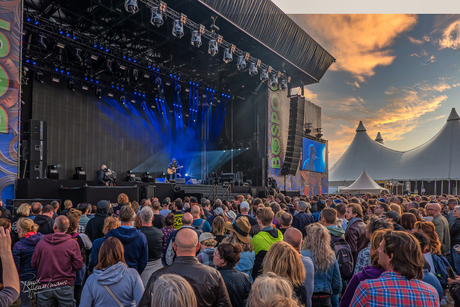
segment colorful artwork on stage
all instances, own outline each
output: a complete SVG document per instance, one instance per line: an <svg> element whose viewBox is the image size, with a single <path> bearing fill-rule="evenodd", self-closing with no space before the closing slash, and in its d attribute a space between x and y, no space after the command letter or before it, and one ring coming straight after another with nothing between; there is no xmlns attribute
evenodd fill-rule
<svg viewBox="0 0 460 307"><path fill-rule="evenodd" d="M302 194L309 195L328 193L327 146L317 142L313 142L320 145L317 151L317 157L321 151L321 156L324 160L320 163L316 163L322 172L302 170L302 162L307 161L301 157L298 167L296 175L289 175L285 177L280 173L283 165L287 146L289 123L290 102L286 91L273 91L269 90L268 109L268 177L272 177L276 180L280 190L299 190ZM306 100L305 113L305 122L312 123L315 128L321 126L321 113L320 108ZM310 140L307 140L308 145L313 144Z"/></svg>
<svg viewBox="0 0 460 307"><path fill-rule="evenodd" d="M21 34L22 15L21 11L22 5L22 0L2 0L0 3L0 196L3 201L9 198L14 198L14 184L17 177L18 163L18 140L19 100L20 76L19 69L21 61Z"/></svg>

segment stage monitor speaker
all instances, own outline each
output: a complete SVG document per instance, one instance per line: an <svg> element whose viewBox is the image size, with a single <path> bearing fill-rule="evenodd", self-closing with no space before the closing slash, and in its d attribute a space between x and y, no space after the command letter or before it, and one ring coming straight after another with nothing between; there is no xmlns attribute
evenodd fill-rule
<svg viewBox="0 0 460 307"><path fill-rule="evenodd" d="M166 178L156 178L155 181L155 183L166 183Z"/></svg>
<svg viewBox="0 0 460 307"><path fill-rule="evenodd" d="M189 179L186 184L189 185L195 185L199 184L197 180L195 179Z"/></svg>
<svg viewBox="0 0 460 307"><path fill-rule="evenodd" d="M300 197L301 193L299 192L301 191L295 190L291 191L280 191L286 196L288 196L292 198L293 197Z"/></svg>
<svg viewBox="0 0 460 307"><path fill-rule="evenodd" d="M176 178L176 183L179 184L180 183L181 184L185 184L185 178Z"/></svg>
<svg viewBox="0 0 460 307"><path fill-rule="evenodd" d="M304 120L305 98L300 96L290 98L290 110L289 123L288 138L287 147L285 155L285 158L282 169L282 175L296 175L299 164L300 158L300 154L302 149L303 129Z"/></svg>

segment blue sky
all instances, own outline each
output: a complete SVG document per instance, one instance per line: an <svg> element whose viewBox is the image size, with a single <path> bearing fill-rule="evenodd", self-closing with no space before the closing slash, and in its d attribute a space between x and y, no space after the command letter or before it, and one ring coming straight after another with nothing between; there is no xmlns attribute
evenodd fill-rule
<svg viewBox="0 0 460 307"><path fill-rule="evenodd" d="M353 139L359 120L363 121L369 135L374 138L380 131L387 147L399 150L407 150L423 144L436 134L445 123L450 111L454 106L460 114L460 15L409 15L367 14L355 15L321 14L314 15L298 14L289 16L322 46L336 58L336 63L333 64L320 82L306 87L306 96L314 103L322 107L322 120L325 138L329 140L329 163L330 167L338 160Z"/></svg>

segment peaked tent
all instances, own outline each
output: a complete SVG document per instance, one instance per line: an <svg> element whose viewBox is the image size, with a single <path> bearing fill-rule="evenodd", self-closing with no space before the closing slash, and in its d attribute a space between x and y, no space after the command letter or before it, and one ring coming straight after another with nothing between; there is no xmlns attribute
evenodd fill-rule
<svg viewBox="0 0 460 307"><path fill-rule="evenodd" d="M383 191L387 191L388 193L388 190L384 188L379 185L367 174L365 170L364 170L357 180L349 186L345 188L340 189L340 193L361 194L370 193L374 194L378 194Z"/></svg>

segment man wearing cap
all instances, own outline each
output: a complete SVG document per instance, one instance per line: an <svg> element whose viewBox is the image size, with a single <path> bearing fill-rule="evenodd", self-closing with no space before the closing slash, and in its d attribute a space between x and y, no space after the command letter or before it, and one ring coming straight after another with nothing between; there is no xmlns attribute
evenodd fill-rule
<svg viewBox="0 0 460 307"><path fill-rule="evenodd" d="M300 201L297 207L298 214L295 215L293 219L292 226L293 227L301 231L303 236L305 237L306 233L305 227L314 222L312 215L306 212L308 205L305 201Z"/></svg>
<svg viewBox="0 0 460 307"><path fill-rule="evenodd" d="M88 221L85 231L85 234L94 242L96 239L104 237L103 231L104 221L107 216L108 218L108 211L110 207L110 203L106 200L102 200L97 203L97 210L95 216Z"/></svg>
<svg viewBox="0 0 460 307"><path fill-rule="evenodd" d="M248 220L251 225L252 226L257 224L257 220L253 217L249 215L249 203L245 201L243 201L240 205L240 210L241 214L238 214L237 217L243 216L247 217Z"/></svg>
<svg viewBox="0 0 460 307"><path fill-rule="evenodd" d="M191 208L193 208L193 207L198 205L198 202L196 197L190 197L190 207L184 210L184 212L191 212Z"/></svg>
<svg viewBox="0 0 460 307"><path fill-rule="evenodd" d="M248 274L251 278L252 282L251 270L253 269L255 260L255 254L249 233L251 229L251 226L246 216L240 216L234 221L225 223L225 227L232 234L235 234L240 242L243 248L243 252L239 255L241 256L239 263L234 267L239 271ZM232 235L230 235L229 239L227 239L224 242L230 241L232 244L237 242L232 241Z"/></svg>
<svg viewBox="0 0 460 307"><path fill-rule="evenodd" d="M398 224L400 219L400 217L398 213L396 211L390 210L390 211L383 213L383 214L388 221L393 225L395 231L406 231L402 226Z"/></svg>

